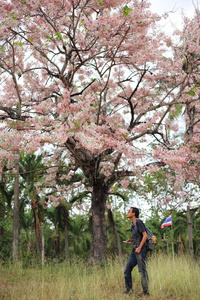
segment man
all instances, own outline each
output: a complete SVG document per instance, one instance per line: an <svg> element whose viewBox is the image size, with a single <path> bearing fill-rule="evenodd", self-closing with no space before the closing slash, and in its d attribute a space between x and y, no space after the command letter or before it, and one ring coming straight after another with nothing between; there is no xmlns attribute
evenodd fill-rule
<svg viewBox="0 0 200 300"><path fill-rule="evenodd" d="M148 275L146 269L146 257L147 245L146 241L148 236L146 232L144 223L139 219L139 210L135 207L131 207L128 212L127 214L127 218L129 218L132 222L132 234L133 238L126 241L124 242L129 244L133 242L132 251L130 255L126 264L124 273L125 277L126 293L128 293L132 292L132 277L131 273L133 269L137 264L138 266L138 270L141 276L141 282L143 290L143 293L142 293L137 296L142 297L148 295L149 295L148 290Z"/></svg>

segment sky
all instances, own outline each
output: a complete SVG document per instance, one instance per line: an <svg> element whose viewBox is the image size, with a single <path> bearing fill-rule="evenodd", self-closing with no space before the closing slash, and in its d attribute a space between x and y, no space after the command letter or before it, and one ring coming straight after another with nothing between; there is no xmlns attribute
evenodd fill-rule
<svg viewBox="0 0 200 300"><path fill-rule="evenodd" d="M169 20L166 21L166 20L162 23L167 29L168 30L172 32L176 28L181 28L182 20L182 14L183 14L188 17L192 17L194 15L195 7L200 7L200 0L153 0L149 0L151 4L151 10L161 15L165 12L171 12L169 15ZM198 6L198 1L199 1L199 5Z"/></svg>
<svg viewBox="0 0 200 300"><path fill-rule="evenodd" d="M158 12L161 11L171 11L175 9L176 10L177 10L180 14L183 9L187 14L192 14L194 7L194 3L195 5L199 2L196 0L148 0L151 2L152 6L152 8Z"/></svg>

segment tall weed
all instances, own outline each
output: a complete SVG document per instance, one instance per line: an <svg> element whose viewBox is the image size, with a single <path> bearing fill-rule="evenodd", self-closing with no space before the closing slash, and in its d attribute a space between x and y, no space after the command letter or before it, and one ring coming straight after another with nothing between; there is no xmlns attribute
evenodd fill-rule
<svg viewBox="0 0 200 300"><path fill-rule="evenodd" d="M0 300L81 300L110 300L137 299L137 294L141 292L140 276L136 267L132 275L133 279L134 291L132 295L127 295L123 293L124 289L124 267L125 261L121 262L117 259L115 260L108 260L107 263L101 266L88 266L84 263L80 262L73 262L69 265L63 263L55 265L46 265L42 268L37 266L33 268L25 268L20 264L13 266L14 265L1 266L0 271ZM150 282L150 300L200 300L200 262L196 261L184 256L174 258L160 254L151 256L147 261L147 265Z"/></svg>

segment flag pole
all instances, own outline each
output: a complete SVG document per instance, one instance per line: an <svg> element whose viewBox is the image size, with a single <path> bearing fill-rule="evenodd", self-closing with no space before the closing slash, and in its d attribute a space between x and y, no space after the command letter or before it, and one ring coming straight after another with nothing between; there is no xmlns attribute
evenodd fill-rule
<svg viewBox="0 0 200 300"><path fill-rule="evenodd" d="M170 236L172 243L172 255L174 260L174 245L173 234L172 219L172 214L170 214L165 220L162 224L161 227L161 229L165 227L166 226L170 226L171 224ZM168 242L167 245L168 247Z"/></svg>
<svg viewBox="0 0 200 300"><path fill-rule="evenodd" d="M171 229L172 243L172 256L174 260L174 243L173 232L173 228L171 224Z"/></svg>

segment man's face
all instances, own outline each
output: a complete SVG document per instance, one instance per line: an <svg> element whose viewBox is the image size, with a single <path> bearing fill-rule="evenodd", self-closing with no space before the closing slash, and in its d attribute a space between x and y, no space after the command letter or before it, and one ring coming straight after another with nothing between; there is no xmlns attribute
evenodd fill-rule
<svg viewBox="0 0 200 300"><path fill-rule="evenodd" d="M131 207L127 213L127 218L132 218L134 216L135 212L133 214L132 209Z"/></svg>

